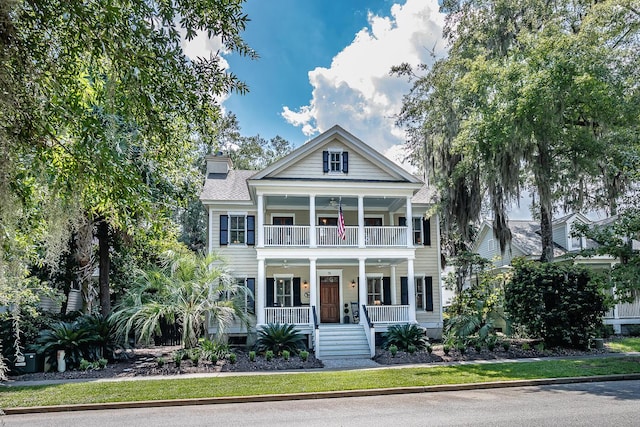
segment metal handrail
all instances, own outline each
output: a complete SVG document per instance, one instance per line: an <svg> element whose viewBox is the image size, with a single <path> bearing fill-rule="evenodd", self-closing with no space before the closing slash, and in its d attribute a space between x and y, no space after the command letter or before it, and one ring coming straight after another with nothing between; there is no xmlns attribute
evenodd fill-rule
<svg viewBox="0 0 640 427"><path fill-rule="evenodd" d="M362 308L364 313L365 319L366 320L369 327L369 328L373 328L373 324L370 319L369 316L368 311L365 305L363 304L362 303Z"/></svg>
<svg viewBox="0 0 640 427"><path fill-rule="evenodd" d="M312 306L312 310L314 325L314 329L318 329L319 327L319 325L316 311L316 307L314 306Z"/></svg>

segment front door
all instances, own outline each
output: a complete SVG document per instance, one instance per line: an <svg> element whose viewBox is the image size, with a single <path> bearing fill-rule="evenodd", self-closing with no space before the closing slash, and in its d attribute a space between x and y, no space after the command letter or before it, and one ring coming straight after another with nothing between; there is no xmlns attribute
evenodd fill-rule
<svg viewBox="0 0 640 427"><path fill-rule="evenodd" d="M320 319L321 323L339 323L340 318L339 303L339 276L320 276Z"/></svg>

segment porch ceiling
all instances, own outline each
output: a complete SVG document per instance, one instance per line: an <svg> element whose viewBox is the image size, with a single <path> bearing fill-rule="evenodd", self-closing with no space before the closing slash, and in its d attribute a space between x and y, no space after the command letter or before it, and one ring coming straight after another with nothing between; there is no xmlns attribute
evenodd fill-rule
<svg viewBox="0 0 640 427"><path fill-rule="evenodd" d="M265 197L265 207L268 209L274 207L288 207L292 209L308 209L309 205L309 197L301 196L269 195ZM404 202L405 198L383 197L365 197L363 200L365 210L370 209L385 210L389 210L396 207L399 201ZM341 195L335 195L333 196L316 196L316 210L337 210ZM358 201L356 197L342 197L342 204L343 210L357 209Z"/></svg>
<svg viewBox="0 0 640 427"><path fill-rule="evenodd" d="M266 266L287 268L292 267L306 267L310 264L307 260L293 259L289 259L279 258L277 259L269 259L265 261ZM325 267L358 266L358 260L354 259L334 258L336 259L326 258L316 260L316 268ZM398 258L382 258L378 259L370 259L365 261L365 265L367 269L378 268L385 268L394 265L398 265L406 261L406 259Z"/></svg>

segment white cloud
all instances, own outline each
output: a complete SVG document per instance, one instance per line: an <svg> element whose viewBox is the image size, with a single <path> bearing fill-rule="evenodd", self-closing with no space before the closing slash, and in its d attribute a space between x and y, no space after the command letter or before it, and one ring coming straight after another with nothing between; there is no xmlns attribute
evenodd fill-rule
<svg viewBox="0 0 640 427"><path fill-rule="evenodd" d="M351 44L347 46L333 58L330 68L319 67L309 72L309 80L313 88L312 97L308 105L292 109L285 105L281 114L291 124L301 128L305 135L310 136L339 124L383 153L395 145L404 144L404 132L395 125L395 117L401 110L402 96L408 92L410 86L406 79L389 75L391 67L405 62L415 66L422 63L430 64L434 62L434 58L446 55L445 43L441 36L444 23L444 15L440 13L437 0L407 0L404 5L396 4L392 6L390 16L380 16L370 13L368 17L369 26L356 34Z"/></svg>

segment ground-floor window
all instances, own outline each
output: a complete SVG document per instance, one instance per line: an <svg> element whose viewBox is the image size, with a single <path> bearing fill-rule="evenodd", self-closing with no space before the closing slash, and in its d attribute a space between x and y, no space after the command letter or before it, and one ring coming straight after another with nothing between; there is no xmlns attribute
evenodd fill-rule
<svg viewBox="0 0 640 427"><path fill-rule="evenodd" d="M278 306L283 307L293 307L293 282L292 278L278 277L280 278L276 278L274 286L275 286L274 292L275 302Z"/></svg>
<svg viewBox="0 0 640 427"><path fill-rule="evenodd" d="M420 309L424 309L424 279L421 277L416 277L415 280L416 302L416 308Z"/></svg>
<svg viewBox="0 0 640 427"><path fill-rule="evenodd" d="M378 305L382 304L383 300L382 291L382 277L368 277L367 280L368 298L367 305Z"/></svg>

